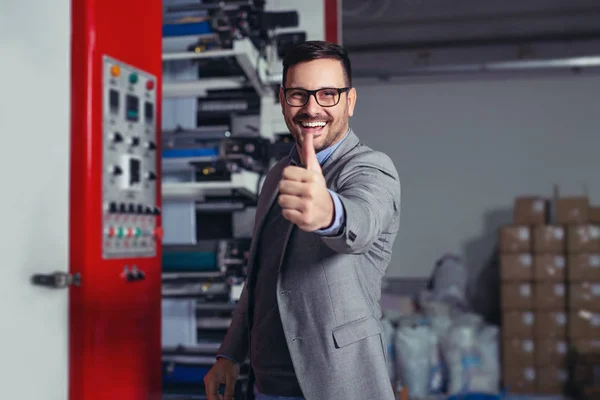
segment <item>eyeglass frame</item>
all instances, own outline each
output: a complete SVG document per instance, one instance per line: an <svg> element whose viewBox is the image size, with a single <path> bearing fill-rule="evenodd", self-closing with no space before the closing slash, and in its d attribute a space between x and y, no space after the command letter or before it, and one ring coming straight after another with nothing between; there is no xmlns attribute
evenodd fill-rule
<svg viewBox="0 0 600 400"><path fill-rule="evenodd" d="M309 101L311 96L313 96L320 107L328 108L337 106L341 99L341 94L349 92L348 91L353 88L351 87L336 88L332 87L325 87L318 89L314 90L310 90L301 88L286 88L281 86L286 104L292 107L304 107ZM338 98L336 103L332 105L328 105L324 106L320 104L316 96L317 92L321 91L323 90L334 90L338 92ZM307 93L306 102L301 105L294 105L290 104L287 98L287 92L291 90L299 90L303 91Z"/></svg>

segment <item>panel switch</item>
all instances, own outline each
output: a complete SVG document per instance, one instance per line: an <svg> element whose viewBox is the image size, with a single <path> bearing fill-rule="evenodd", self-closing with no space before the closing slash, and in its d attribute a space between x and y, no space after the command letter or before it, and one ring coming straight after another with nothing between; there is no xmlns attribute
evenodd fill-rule
<svg viewBox="0 0 600 400"><path fill-rule="evenodd" d="M117 165L113 165L110 169L110 173L115 176L118 176L122 174L123 172L122 168L121 167Z"/></svg>
<svg viewBox="0 0 600 400"><path fill-rule="evenodd" d="M150 141L146 143L145 146L148 150L155 150L156 148L156 143L155 143L151 141Z"/></svg>
<svg viewBox="0 0 600 400"><path fill-rule="evenodd" d="M114 143L119 143L123 141L123 136L122 134L118 132L115 132L110 135L110 140Z"/></svg>

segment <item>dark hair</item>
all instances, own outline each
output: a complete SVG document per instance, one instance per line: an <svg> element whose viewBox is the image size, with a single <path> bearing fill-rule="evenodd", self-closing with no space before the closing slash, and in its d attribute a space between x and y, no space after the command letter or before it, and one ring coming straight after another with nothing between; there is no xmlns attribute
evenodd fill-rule
<svg viewBox="0 0 600 400"><path fill-rule="evenodd" d="M351 63L347 51L341 46L325 41L306 41L290 49L286 54L283 60L283 69L282 84L284 88L285 85L288 69L293 66L300 63L320 59L334 59L340 61L344 70L347 86L352 88L352 78Z"/></svg>

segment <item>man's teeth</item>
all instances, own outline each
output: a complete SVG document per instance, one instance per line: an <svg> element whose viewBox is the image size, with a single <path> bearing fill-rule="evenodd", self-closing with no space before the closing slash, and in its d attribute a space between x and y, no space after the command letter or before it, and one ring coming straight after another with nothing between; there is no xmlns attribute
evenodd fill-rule
<svg viewBox="0 0 600 400"><path fill-rule="evenodd" d="M319 122L301 122L302 126L307 127L324 127L326 124L326 122L321 121Z"/></svg>

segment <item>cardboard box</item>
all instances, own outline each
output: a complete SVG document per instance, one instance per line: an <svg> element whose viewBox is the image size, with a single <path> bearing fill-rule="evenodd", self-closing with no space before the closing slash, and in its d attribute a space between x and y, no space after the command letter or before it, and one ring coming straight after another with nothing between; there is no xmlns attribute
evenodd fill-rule
<svg viewBox="0 0 600 400"><path fill-rule="evenodd" d="M531 252L531 232L529 227L524 225L511 225L500 228L500 232L499 245L501 253L516 253Z"/></svg>
<svg viewBox="0 0 600 400"><path fill-rule="evenodd" d="M532 365L529 366L512 364L504 364L503 369L503 379L505 388L509 393L522 394L531 394L536 392L536 368Z"/></svg>
<svg viewBox="0 0 600 400"><path fill-rule="evenodd" d="M586 196L579 196L575 197L566 197L560 198L555 201L555 206L554 221L556 224L563 225L580 224L588 222L589 200Z"/></svg>
<svg viewBox="0 0 600 400"><path fill-rule="evenodd" d="M551 254L536 254L533 258L533 277L536 282L565 282L567 261L565 255Z"/></svg>
<svg viewBox="0 0 600 400"><path fill-rule="evenodd" d="M535 313L530 310L522 310L520 311L505 311L502 315L502 336L505 338L529 338L534 337Z"/></svg>
<svg viewBox="0 0 600 400"><path fill-rule="evenodd" d="M579 225L568 226L567 239L567 251L570 253L589 253L600 252L600 225L588 224L579 224Z"/></svg>
<svg viewBox="0 0 600 400"><path fill-rule="evenodd" d="M539 196L521 196L514 199L513 214L513 223L521 225L538 225L545 224L548 219L548 200Z"/></svg>
<svg viewBox="0 0 600 400"><path fill-rule="evenodd" d="M568 334L570 339L596 339L600 338L600 313L586 310L572 310L569 314L569 319Z"/></svg>
<svg viewBox="0 0 600 400"><path fill-rule="evenodd" d="M561 340L567 338L568 317L568 313L564 311L536 311L535 316L534 335L536 339L554 339Z"/></svg>
<svg viewBox="0 0 600 400"><path fill-rule="evenodd" d="M566 367L566 359L568 351L568 344L566 339L536 339L535 348L535 366L542 367L550 365L554 365L560 367Z"/></svg>
<svg viewBox="0 0 600 400"><path fill-rule="evenodd" d="M600 206L593 206L595 207L590 207L589 210L588 222L594 224L600 224Z"/></svg>
<svg viewBox="0 0 600 400"><path fill-rule="evenodd" d="M529 282L507 282L501 284L501 310L514 310L531 309L533 305L533 284Z"/></svg>
<svg viewBox="0 0 600 400"><path fill-rule="evenodd" d="M565 389L568 378L568 374L567 369L556 366L547 366L542 368L538 368L536 372L536 388L538 394L559 395L566 391Z"/></svg>
<svg viewBox="0 0 600 400"><path fill-rule="evenodd" d="M591 311L596 311L600 312L600 282L577 282L577 283L569 283L568 305L570 309L583 309Z"/></svg>
<svg viewBox="0 0 600 400"><path fill-rule="evenodd" d="M503 341L503 357L502 362L515 364L534 365L535 363L535 356L536 352L535 345L535 341L531 338L505 338Z"/></svg>
<svg viewBox="0 0 600 400"><path fill-rule="evenodd" d="M573 282L596 281L600 281L600 253L582 253L578 254L570 254L568 257L568 269L567 267L569 281Z"/></svg>
<svg viewBox="0 0 600 400"><path fill-rule="evenodd" d="M529 253L504 253L500 255L500 274L502 282L521 281L531 281L533 278L533 256Z"/></svg>
<svg viewBox="0 0 600 400"><path fill-rule="evenodd" d="M537 310L546 310L563 311L566 309L566 305L567 293L566 295L567 288L566 284L562 283L544 282L536 282L534 285L534 297L533 308Z"/></svg>
<svg viewBox="0 0 600 400"><path fill-rule="evenodd" d="M540 225L532 228L532 248L534 253L564 253L566 248L565 243L566 232L564 226L552 225Z"/></svg>

